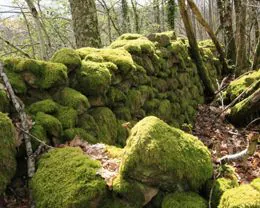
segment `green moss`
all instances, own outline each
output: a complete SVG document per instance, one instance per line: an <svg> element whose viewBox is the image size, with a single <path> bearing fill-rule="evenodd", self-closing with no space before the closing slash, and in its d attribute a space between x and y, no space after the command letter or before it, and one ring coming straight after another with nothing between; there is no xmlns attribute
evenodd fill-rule
<svg viewBox="0 0 260 208"><path fill-rule="evenodd" d="M119 158L119 159L123 156L124 152L125 151L121 148L115 146L107 145L106 146L106 151L109 156L109 158Z"/></svg>
<svg viewBox="0 0 260 208"><path fill-rule="evenodd" d="M220 203L218 207L221 208L238 208L242 207L249 208L256 208L260 207L260 186L259 179L258 179L247 185L242 185L238 187L225 191L221 198Z"/></svg>
<svg viewBox="0 0 260 208"><path fill-rule="evenodd" d="M115 109L113 109L113 111L115 114L117 119L128 121L132 120L132 118L130 110L128 107L119 107Z"/></svg>
<svg viewBox="0 0 260 208"><path fill-rule="evenodd" d="M226 91L226 97L230 100L232 101L233 100L238 96L247 88L252 85L252 84L258 80L260 80L260 70L259 70L243 76L231 82L228 87Z"/></svg>
<svg viewBox="0 0 260 208"><path fill-rule="evenodd" d="M61 63L67 66L68 70L71 71L78 69L81 67L81 59L77 52L74 50L70 48L64 48L59 50L58 50L53 56L50 61L58 63Z"/></svg>
<svg viewBox="0 0 260 208"><path fill-rule="evenodd" d="M35 114L39 112L41 112L49 114L53 114L57 112L59 107L59 105L57 103L50 99L45 99L47 100L41 100L43 101L36 102L29 106L28 110L31 114Z"/></svg>
<svg viewBox="0 0 260 208"><path fill-rule="evenodd" d="M114 144L116 140L117 136L118 126L116 118L114 114L109 108L105 107L98 107L91 110L90 113L93 117L96 123L99 128L98 137L98 141L107 144Z"/></svg>
<svg viewBox="0 0 260 208"><path fill-rule="evenodd" d="M36 137L42 141L47 144L50 144L50 140L48 139L47 132L43 126L39 124L35 124L35 126L34 124L30 131L31 134ZM33 149L34 150L38 149L37 148L40 144L40 142L39 142L34 139L31 140L31 141Z"/></svg>
<svg viewBox="0 0 260 208"><path fill-rule="evenodd" d="M207 208L207 204L205 200L197 194L192 192L177 192L175 193L166 195L164 199L162 204L162 208Z"/></svg>
<svg viewBox="0 0 260 208"><path fill-rule="evenodd" d="M107 100L107 104L110 106L114 106L115 104L119 102L124 103L126 100L127 99L125 94L120 90L114 87L111 87L108 92L106 96Z"/></svg>
<svg viewBox="0 0 260 208"><path fill-rule="evenodd" d="M125 127L123 127L123 123L124 124L127 122L122 120L117 120L118 125L118 129L116 143L118 146L123 147L126 145L126 141L129 135L129 130Z"/></svg>
<svg viewBox="0 0 260 208"><path fill-rule="evenodd" d="M237 180L235 180L227 178L220 178L216 180L214 184L211 181L210 185L211 188L213 184L214 185L212 195L211 204L212 208L217 208L220 201L220 199L224 192L230 189L238 186L238 184Z"/></svg>
<svg viewBox="0 0 260 208"><path fill-rule="evenodd" d="M141 37L134 39L123 39L119 37L117 40L112 43L109 47L115 49L119 48L123 48L129 52L129 53L134 54L141 55L142 53L145 54L154 54L155 52L155 47L154 43L149 40L145 37Z"/></svg>
<svg viewBox="0 0 260 208"><path fill-rule="evenodd" d="M139 38L143 36L141 34L127 33L126 33L124 34L119 37L118 36L118 40L134 40Z"/></svg>
<svg viewBox="0 0 260 208"><path fill-rule="evenodd" d="M77 71L77 79L76 88L85 95L95 96L100 95L104 95L107 91L108 90L111 83L111 75L109 71L104 64L90 61L83 61L82 64L81 70Z"/></svg>
<svg viewBox="0 0 260 208"><path fill-rule="evenodd" d="M83 153L81 149L77 148L68 147L66 148L57 148L42 156L39 162L37 171L31 182L32 192L37 208L69 208L73 207L82 208L88 207L93 208L98 206L100 200L104 195L106 188L105 181L96 174L98 170L101 166L99 162L91 159Z"/></svg>
<svg viewBox="0 0 260 208"><path fill-rule="evenodd" d="M188 186L191 190L198 190L206 180L212 176L213 169L211 161L210 153L207 148L197 138L182 131L169 126L161 120L153 116L149 116L138 122L132 129L125 148L125 152L120 170L121 173L124 178L131 178L139 181L143 183L161 188L163 190L168 190L173 191L179 186L184 187ZM194 162L196 162L196 166L194 166Z"/></svg>
<svg viewBox="0 0 260 208"><path fill-rule="evenodd" d="M76 126L78 122L78 118L77 111L70 107L66 107L60 106L56 114L55 115L60 122L61 122L63 129L75 128L74 127Z"/></svg>
<svg viewBox="0 0 260 208"><path fill-rule="evenodd" d="M15 129L11 121L6 114L0 112L0 168L0 196L5 191L6 187L11 181L11 180L15 173L16 169L16 158L15 160L16 151L15 146L16 148L16 134Z"/></svg>
<svg viewBox="0 0 260 208"><path fill-rule="evenodd" d="M144 110L145 108L146 112L150 113L153 112L158 109L158 108L160 104L160 100L158 99L154 99L146 101L144 105Z"/></svg>
<svg viewBox="0 0 260 208"><path fill-rule="evenodd" d="M88 108L90 108L90 105L87 97L79 92L71 88L67 88L67 87L57 93L55 98L58 103L64 106L66 106L70 107L74 109L78 112L79 115L82 114L87 111Z"/></svg>
<svg viewBox="0 0 260 208"><path fill-rule="evenodd" d="M99 126L97 124L95 120L92 116L87 113L85 113L80 116L79 117L78 126L83 129L87 132L93 136L97 138L98 136L98 132L100 132Z"/></svg>
<svg viewBox="0 0 260 208"><path fill-rule="evenodd" d="M161 120L169 121L171 119L172 115L172 108L171 104L169 100L165 99L166 100L163 100L160 102L158 110L158 114L157 114L159 118L163 119Z"/></svg>
<svg viewBox="0 0 260 208"><path fill-rule="evenodd" d="M110 197L106 198L100 207L101 208L139 208L134 206L133 206L128 203L128 202L123 200L118 197L112 196L108 196Z"/></svg>
<svg viewBox="0 0 260 208"><path fill-rule="evenodd" d="M150 34L148 35L148 39L154 42L158 42L160 46L165 47L169 46L171 43L171 41L176 40L176 35L174 31L166 31L168 32L156 33Z"/></svg>
<svg viewBox="0 0 260 208"><path fill-rule="evenodd" d="M64 133L63 137L65 141L70 141L74 139L75 137L79 137L81 139L86 141L90 143L96 143L96 138L94 137L86 131L84 129L80 128L70 128L72 129L68 129L64 131Z"/></svg>
<svg viewBox="0 0 260 208"><path fill-rule="evenodd" d="M141 92L135 89L130 89L127 95L126 107L127 106L129 108L131 113L134 114L138 112L142 106L143 105Z"/></svg>
<svg viewBox="0 0 260 208"><path fill-rule="evenodd" d="M3 87L0 82L0 112L4 112L5 113L9 112L10 108L10 104L9 99L7 95L7 92L3 89L1 88Z"/></svg>
<svg viewBox="0 0 260 208"><path fill-rule="evenodd" d="M107 62L111 62L117 66L118 72L125 74L129 72L130 71L135 69L134 63L131 56L126 50L122 49L112 49L108 48L100 49L86 48L82 48L77 50L82 58L85 58L86 56L86 60L89 60L89 56L95 57L99 57L100 58L91 59L95 62L103 62L101 61Z"/></svg>
<svg viewBox="0 0 260 208"><path fill-rule="evenodd" d="M36 125L41 125L46 131L50 136L55 136L53 137L59 138L62 134L62 126L60 121L56 118L50 115L46 114L42 112L38 112L36 115L35 120Z"/></svg>
<svg viewBox="0 0 260 208"><path fill-rule="evenodd" d="M7 78L8 76L9 81L13 88L15 93L20 94L25 94L27 91L27 87L21 75L17 73L10 71L7 70L6 72Z"/></svg>

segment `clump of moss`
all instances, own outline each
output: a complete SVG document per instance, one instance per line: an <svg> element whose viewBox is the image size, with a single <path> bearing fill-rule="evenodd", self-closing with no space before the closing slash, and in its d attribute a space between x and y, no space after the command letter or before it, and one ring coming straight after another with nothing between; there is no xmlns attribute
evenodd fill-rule
<svg viewBox="0 0 260 208"><path fill-rule="evenodd" d="M91 208L98 207L101 199L104 195L106 191L106 185L104 180L96 174L98 170L101 166L99 162L91 159L83 153L81 149L77 148L68 147L64 148L60 148L52 150L41 157L39 162L37 171L32 179L31 184L34 199L37 207L40 208L54 208L89 207Z"/></svg>
<svg viewBox="0 0 260 208"><path fill-rule="evenodd" d="M77 111L70 107L66 107L60 106L56 114L55 115L57 119L61 122L63 129L66 129L73 128L77 125L78 121L78 116Z"/></svg>
<svg viewBox="0 0 260 208"><path fill-rule="evenodd" d="M89 113L85 113L80 116L79 117L78 126L83 129L87 132L93 136L97 138L98 136L98 132L100 132L99 126L97 124L94 118L92 118L94 117L88 114Z"/></svg>
<svg viewBox="0 0 260 208"><path fill-rule="evenodd" d="M116 143L118 146L123 147L126 145L126 141L129 135L129 131L126 127L122 126L127 122L123 120L117 120L118 125L118 129Z"/></svg>
<svg viewBox="0 0 260 208"><path fill-rule="evenodd" d="M130 205L127 201L123 200L118 197L114 196L109 196L102 202L102 206L101 204L100 208L138 208L138 207Z"/></svg>
<svg viewBox="0 0 260 208"><path fill-rule="evenodd" d="M254 208L260 207L260 186L259 179L257 179L247 185L242 185L238 187L225 191L221 198L218 208L235 208L239 207Z"/></svg>
<svg viewBox="0 0 260 208"><path fill-rule="evenodd" d="M96 143L96 138L94 137L86 131L84 129L80 128L70 128L72 129L68 129L64 131L64 133L63 137L65 141L70 141L74 139L75 137L79 137L81 139L86 141L90 143Z"/></svg>
<svg viewBox="0 0 260 208"><path fill-rule="evenodd" d="M16 73L11 71L7 69L6 72L7 78L8 76L9 81L13 88L15 93L20 94L25 94L27 91L27 87L21 75L21 74Z"/></svg>
<svg viewBox="0 0 260 208"><path fill-rule="evenodd" d="M125 151L121 148L114 146L110 145L106 145L106 151L110 158L121 158L123 156L124 152Z"/></svg>
<svg viewBox="0 0 260 208"><path fill-rule="evenodd" d="M174 191L178 187L188 188L192 190L198 190L212 175L213 170L210 153L205 145L197 138L182 131L169 126L161 120L153 116L149 116L138 122L132 129L125 148L125 153L119 170L124 178L131 178L139 181L145 184L158 187L163 190ZM193 166L195 162L197 166Z"/></svg>
<svg viewBox="0 0 260 208"><path fill-rule="evenodd" d="M43 101L36 102L29 106L28 111L32 114L37 114L38 112L42 112L48 114L53 114L57 112L59 107L59 105L57 103L50 99L45 99L47 100L41 100Z"/></svg>
<svg viewBox="0 0 260 208"><path fill-rule="evenodd" d="M40 124L36 124L31 128L30 133L31 134L47 144L50 144L50 140L48 138L47 132L45 128L41 125ZM38 149L37 148L40 144L41 143L37 141L33 139L34 140L31 140L32 145L33 149L34 150Z"/></svg>
<svg viewBox="0 0 260 208"><path fill-rule="evenodd" d="M65 87L67 88L65 88L57 93L56 98L55 98L58 103L64 106L67 106L72 108L76 110L78 113L80 115L87 111L88 108L90 108L90 105L87 97L79 92L71 88Z"/></svg>
<svg viewBox="0 0 260 208"><path fill-rule="evenodd" d="M157 33L153 33L148 35L148 39L154 42L158 42L160 46L165 47L169 46L171 43L171 41L177 40L176 35L174 31L166 31L168 32Z"/></svg>
<svg viewBox="0 0 260 208"><path fill-rule="evenodd" d="M63 133L62 128L61 122L56 118L53 116L46 114L42 112L39 112L36 114L35 121L37 125L41 125L46 131L48 134L57 138L59 138L62 134Z"/></svg>
<svg viewBox="0 0 260 208"><path fill-rule="evenodd" d="M128 91L126 105L130 110L130 111L133 115L138 112L140 108L141 108L143 104L142 100L142 96L141 92L135 89L132 89Z"/></svg>
<svg viewBox="0 0 260 208"><path fill-rule="evenodd" d="M113 110L113 111L118 119L126 121L128 121L132 120L132 118L130 110L128 107L118 107Z"/></svg>
<svg viewBox="0 0 260 208"><path fill-rule="evenodd" d="M10 108L9 110L9 99L7 95L7 92L3 89L1 89L2 87L0 83L0 112L5 112L5 113L9 112Z"/></svg>
<svg viewBox="0 0 260 208"><path fill-rule="evenodd" d="M5 114L0 112L0 168L0 195L5 191L6 187L10 182L15 173L16 169L16 158L15 160L16 151L15 147L16 137L15 129L10 118Z"/></svg>
<svg viewBox="0 0 260 208"><path fill-rule="evenodd" d="M107 104L110 106L114 106L115 104L119 102L124 103L126 100L127 99L125 94L120 90L114 87L111 87L108 92L106 96L107 100Z"/></svg>
<svg viewBox="0 0 260 208"><path fill-rule="evenodd" d="M77 89L85 95L90 96L104 95L106 93L110 86L111 82L111 75L109 71L104 64L90 61L83 61L82 64L81 68L77 73L77 83L75 84Z"/></svg>
<svg viewBox="0 0 260 208"><path fill-rule="evenodd" d="M162 208L207 208L207 204L205 200L197 194L192 192L177 192L175 193L166 195L164 199L163 198Z"/></svg>
<svg viewBox="0 0 260 208"><path fill-rule="evenodd" d="M109 108L105 107L98 107L91 110L90 113L93 117L96 123L99 128L98 136L98 140L99 142L103 142L106 144L114 144L116 140L117 136L117 131L118 131L117 127L118 127L116 118L114 114Z"/></svg>
<svg viewBox="0 0 260 208"><path fill-rule="evenodd" d="M64 48L59 50L58 50L53 56L50 61L58 63L61 63L67 66L68 70L71 71L78 69L81 67L81 59L79 55L75 50L68 48Z"/></svg>
<svg viewBox="0 0 260 208"><path fill-rule="evenodd" d="M121 48L122 48L128 51L129 53L134 54L141 55L142 53L145 54L154 54L155 52L155 47L154 43L149 40L145 37L141 36L143 37L141 37L134 39L123 39L119 37L119 38L112 43L109 47L114 49Z"/></svg>

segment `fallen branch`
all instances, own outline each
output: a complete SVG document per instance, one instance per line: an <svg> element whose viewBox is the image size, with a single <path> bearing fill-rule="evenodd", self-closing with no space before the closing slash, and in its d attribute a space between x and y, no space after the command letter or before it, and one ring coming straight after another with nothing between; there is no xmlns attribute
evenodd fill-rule
<svg viewBox="0 0 260 208"><path fill-rule="evenodd" d="M260 117L259 117L255 119L249 123L246 127L247 130L253 123L254 123L258 121L260 121Z"/></svg>
<svg viewBox="0 0 260 208"><path fill-rule="evenodd" d="M224 156L217 161L218 163L223 164L224 164L231 161L240 160L245 160L249 157L253 155L255 153L257 144L260 137L259 133L255 132L256 133L250 133L248 136L248 144L246 149L242 151L235 154L228 155Z"/></svg>

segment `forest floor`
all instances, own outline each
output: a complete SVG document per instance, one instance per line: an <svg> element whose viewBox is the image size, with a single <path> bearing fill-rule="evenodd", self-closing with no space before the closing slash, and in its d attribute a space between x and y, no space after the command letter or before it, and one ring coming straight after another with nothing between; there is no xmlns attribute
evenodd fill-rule
<svg viewBox="0 0 260 208"><path fill-rule="evenodd" d="M213 106L208 104L209 105L200 105L198 108L198 112L192 134L199 137L202 142L208 147L212 154L212 160L216 163L217 159L225 155L239 152L245 149L247 145L247 136L250 132L260 128L260 124L252 126L251 130L240 128L236 128L225 120L223 116L218 116L222 113L222 108ZM75 138L72 142L66 145L73 146L80 146L86 154L100 161L103 167L102 170L104 172L99 174L106 179L114 178L112 177L118 170L120 160L119 162L109 158L105 152L105 145L100 144L90 145L85 142L81 142ZM26 187L26 183L20 178L18 178L8 187L6 196L0 200L0 208L28 208L28 190ZM248 183L260 176L260 148L259 144L254 155L245 161L238 161L228 164L234 167L240 183ZM106 180L108 184L108 186L110 181Z"/></svg>

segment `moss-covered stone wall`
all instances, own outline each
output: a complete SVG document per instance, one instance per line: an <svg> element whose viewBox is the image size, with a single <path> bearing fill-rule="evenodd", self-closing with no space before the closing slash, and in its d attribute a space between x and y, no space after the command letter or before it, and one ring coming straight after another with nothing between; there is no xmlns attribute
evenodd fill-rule
<svg viewBox="0 0 260 208"><path fill-rule="evenodd" d="M62 49L56 52L48 62L19 58L8 58L4 60L5 70L16 93L24 101L27 110L35 122L32 132L41 138L55 144L69 140L77 135L93 143L100 142L124 146L128 133L127 129L122 126L123 123L129 122L133 125L139 120L149 115L155 115L173 126L178 127L185 123L193 123L198 104L204 103L203 87L194 62L190 57L187 40L177 38L174 32L167 32L163 33L153 34L146 37L135 34L125 34L120 37L109 46L101 49L90 48L72 49ZM199 44L202 56L211 78L214 83L220 70L220 64L215 55L214 45L209 41L204 41ZM4 91L0 89L0 97L4 97L0 103L0 110L9 112L8 102L5 98Z"/></svg>

